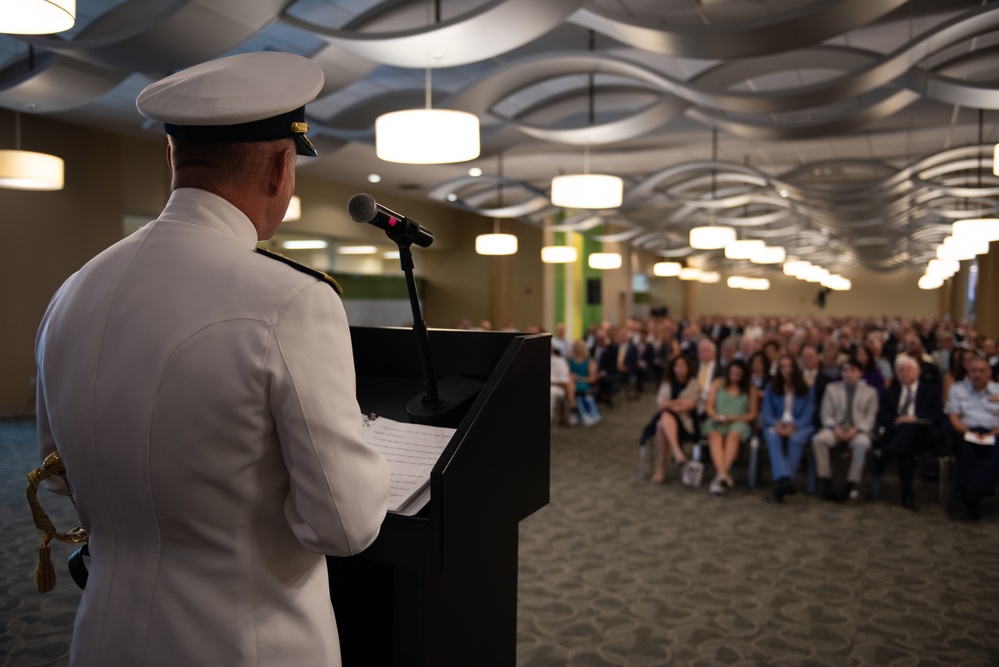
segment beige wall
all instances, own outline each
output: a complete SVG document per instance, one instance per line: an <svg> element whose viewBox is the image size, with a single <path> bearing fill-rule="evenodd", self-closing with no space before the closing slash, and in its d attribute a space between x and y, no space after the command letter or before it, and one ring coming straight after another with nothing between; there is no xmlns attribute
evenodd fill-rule
<svg viewBox="0 0 999 667"><path fill-rule="evenodd" d="M0 350L4 351L0 378L0 415L14 414L30 409L34 371L33 344L37 326L53 293L66 278L97 253L120 238L124 213L155 215L167 196L165 156L160 146L45 121L26 114L21 119L22 149L59 154L65 161L66 188L57 192L26 192L0 189L0 231L3 235L5 251L0 267L0 309L5 324L0 328ZM0 114L0 136L13 136L13 114Z"/></svg>
<svg viewBox="0 0 999 667"><path fill-rule="evenodd" d="M169 196L169 176L165 160L165 140L129 139L49 121L30 114L21 118L22 149L54 153L66 160L65 188L57 192L26 192L0 189L0 227L5 243L5 256L0 265L0 306L4 326L0 327L0 350L4 350L0 378L0 417L21 414L32 408L34 366L33 347L37 327L46 306L60 283L92 257L121 238L125 215L155 218ZM466 316L476 321L494 317L490 259L474 255L474 236L487 228L483 218L421 200L411 200L390 194L391 187L380 184L367 190L381 203L406 214L435 232L433 247L413 251L417 275L425 279L425 319L430 327L451 327ZM342 240L387 243L383 232L371 226L352 222L346 212L346 201L357 191L311 178L304 167L298 177L297 192L303 199L303 219L286 225L287 231L323 235ZM540 253L540 229L512 221L503 224L519 235L522 251L509 261L511 279L508 294L510 318L521 327L542 321L541 267L533 259ZM0 136L13 136L13 113L0 111Z"/></svg>

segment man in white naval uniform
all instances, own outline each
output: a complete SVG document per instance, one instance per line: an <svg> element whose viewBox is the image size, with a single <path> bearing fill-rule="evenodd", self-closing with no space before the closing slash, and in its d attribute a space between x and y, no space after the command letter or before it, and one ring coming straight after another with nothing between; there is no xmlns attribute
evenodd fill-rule
<svg viewBox="0 0 999 667"><path fill-rule="evenodd" d="M88 535L92 567L76 620L69 664L132 667L139 665L340 665L339 644L323 554L343 556L363 551L377 536L386 511L388 477L384 459L362 441L349 334L343 306L330 283L253 251L257 241L272 237L294 191L296 153L315 154L305 134L304 107L322 89L322 71L308 59L281 53L252 53L195 66L149 86L136 101L142 115L166 123L173 180L170 200L157 220L96 256L61 287L46 312L37 339L39 437L42 457L57 448L66 466L69 485Z"/></svg>

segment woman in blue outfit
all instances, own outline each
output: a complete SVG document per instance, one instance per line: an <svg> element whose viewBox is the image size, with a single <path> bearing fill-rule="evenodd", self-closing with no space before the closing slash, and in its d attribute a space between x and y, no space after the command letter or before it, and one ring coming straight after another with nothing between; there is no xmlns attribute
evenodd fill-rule
<svg viewBox="0 0 999 667"><path fill-rule="evenodd" d="M771 462L773 482L773 495L778 502L782 502L785 495L797 492L793 480L800 463L805 446L809 443L814 431L813 420L814 401L811 388L805 383L801 369L793 357L784 353L778 360L778 371L765 390L761 413L761 423Z"/></svg>
<svg viewBox="0 0 999 667"><path fill-rule="evenodd" d="M599 422L601 418L594 399L591 393L593 384L597 378L596 363L589 354L587 347L582 340L575 340L572 345L572 353L567 360L570 371L570 377L575 384L576 404L580 420L584 426L590 426Z"/></svg>

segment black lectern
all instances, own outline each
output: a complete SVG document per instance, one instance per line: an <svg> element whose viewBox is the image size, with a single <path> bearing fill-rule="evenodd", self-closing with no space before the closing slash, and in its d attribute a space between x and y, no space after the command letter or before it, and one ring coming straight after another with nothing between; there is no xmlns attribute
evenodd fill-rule
<svg viewBox="0 0 999 667"><path fill-rule="evenodd" d="M428 333L437 377L452 377L481 382L483 387L471 405L446 426L458 429L431 473L431 501L416 517L388 516L374 545L354 558L329 558L331 595L336 610L344 665L508 666L515 664L517 587L518 523L549 502L550 427L549 423L550 335L433 330ZM362 411L407 422L406 404L423 390L420 362L410 329L351 328L359 403Z"/></svg>

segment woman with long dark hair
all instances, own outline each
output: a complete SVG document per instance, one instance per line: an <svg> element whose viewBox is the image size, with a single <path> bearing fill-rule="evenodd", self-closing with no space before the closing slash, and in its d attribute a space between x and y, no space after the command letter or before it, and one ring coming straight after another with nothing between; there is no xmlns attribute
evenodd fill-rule
<svg viewBox="0 0 999 667"><path fill-rule="evenodd" d="M700 392L693 362L685 355L678 355L670 363L666 370L664 379L659 388L656 401L659 411L655 427L656 463L651 482L661 484L666 480L667 449L676 463L680 466L687 461L681 443L695 435L694 414Z"/></svg>
<svg viewBox="0 0 999 667"><path fill-rule="evenodd" d="M798 469L805 446L809 443L814 431L813 423L814 399L811 389L804 380L802 372L795 359L790 354L783 354L778 359L778 371L767 388L762 402L761 423L771 462L773 485L772 492L777 502L782 502L785 495L795 493L796 489L793 480Z"/></svg>
<svg viewBox="0 0 999 667"><path fill-rule="evenodd" d="M740 443L748 439L757 416L757 391L751 382L746 362L735 358L726 367L724 377L715 379L711 385L705 408L707 419L702 429L708 439L711 458L717 474L708 488L712 494L721 495L734 486L729 472L738 455Z"/></svg>

